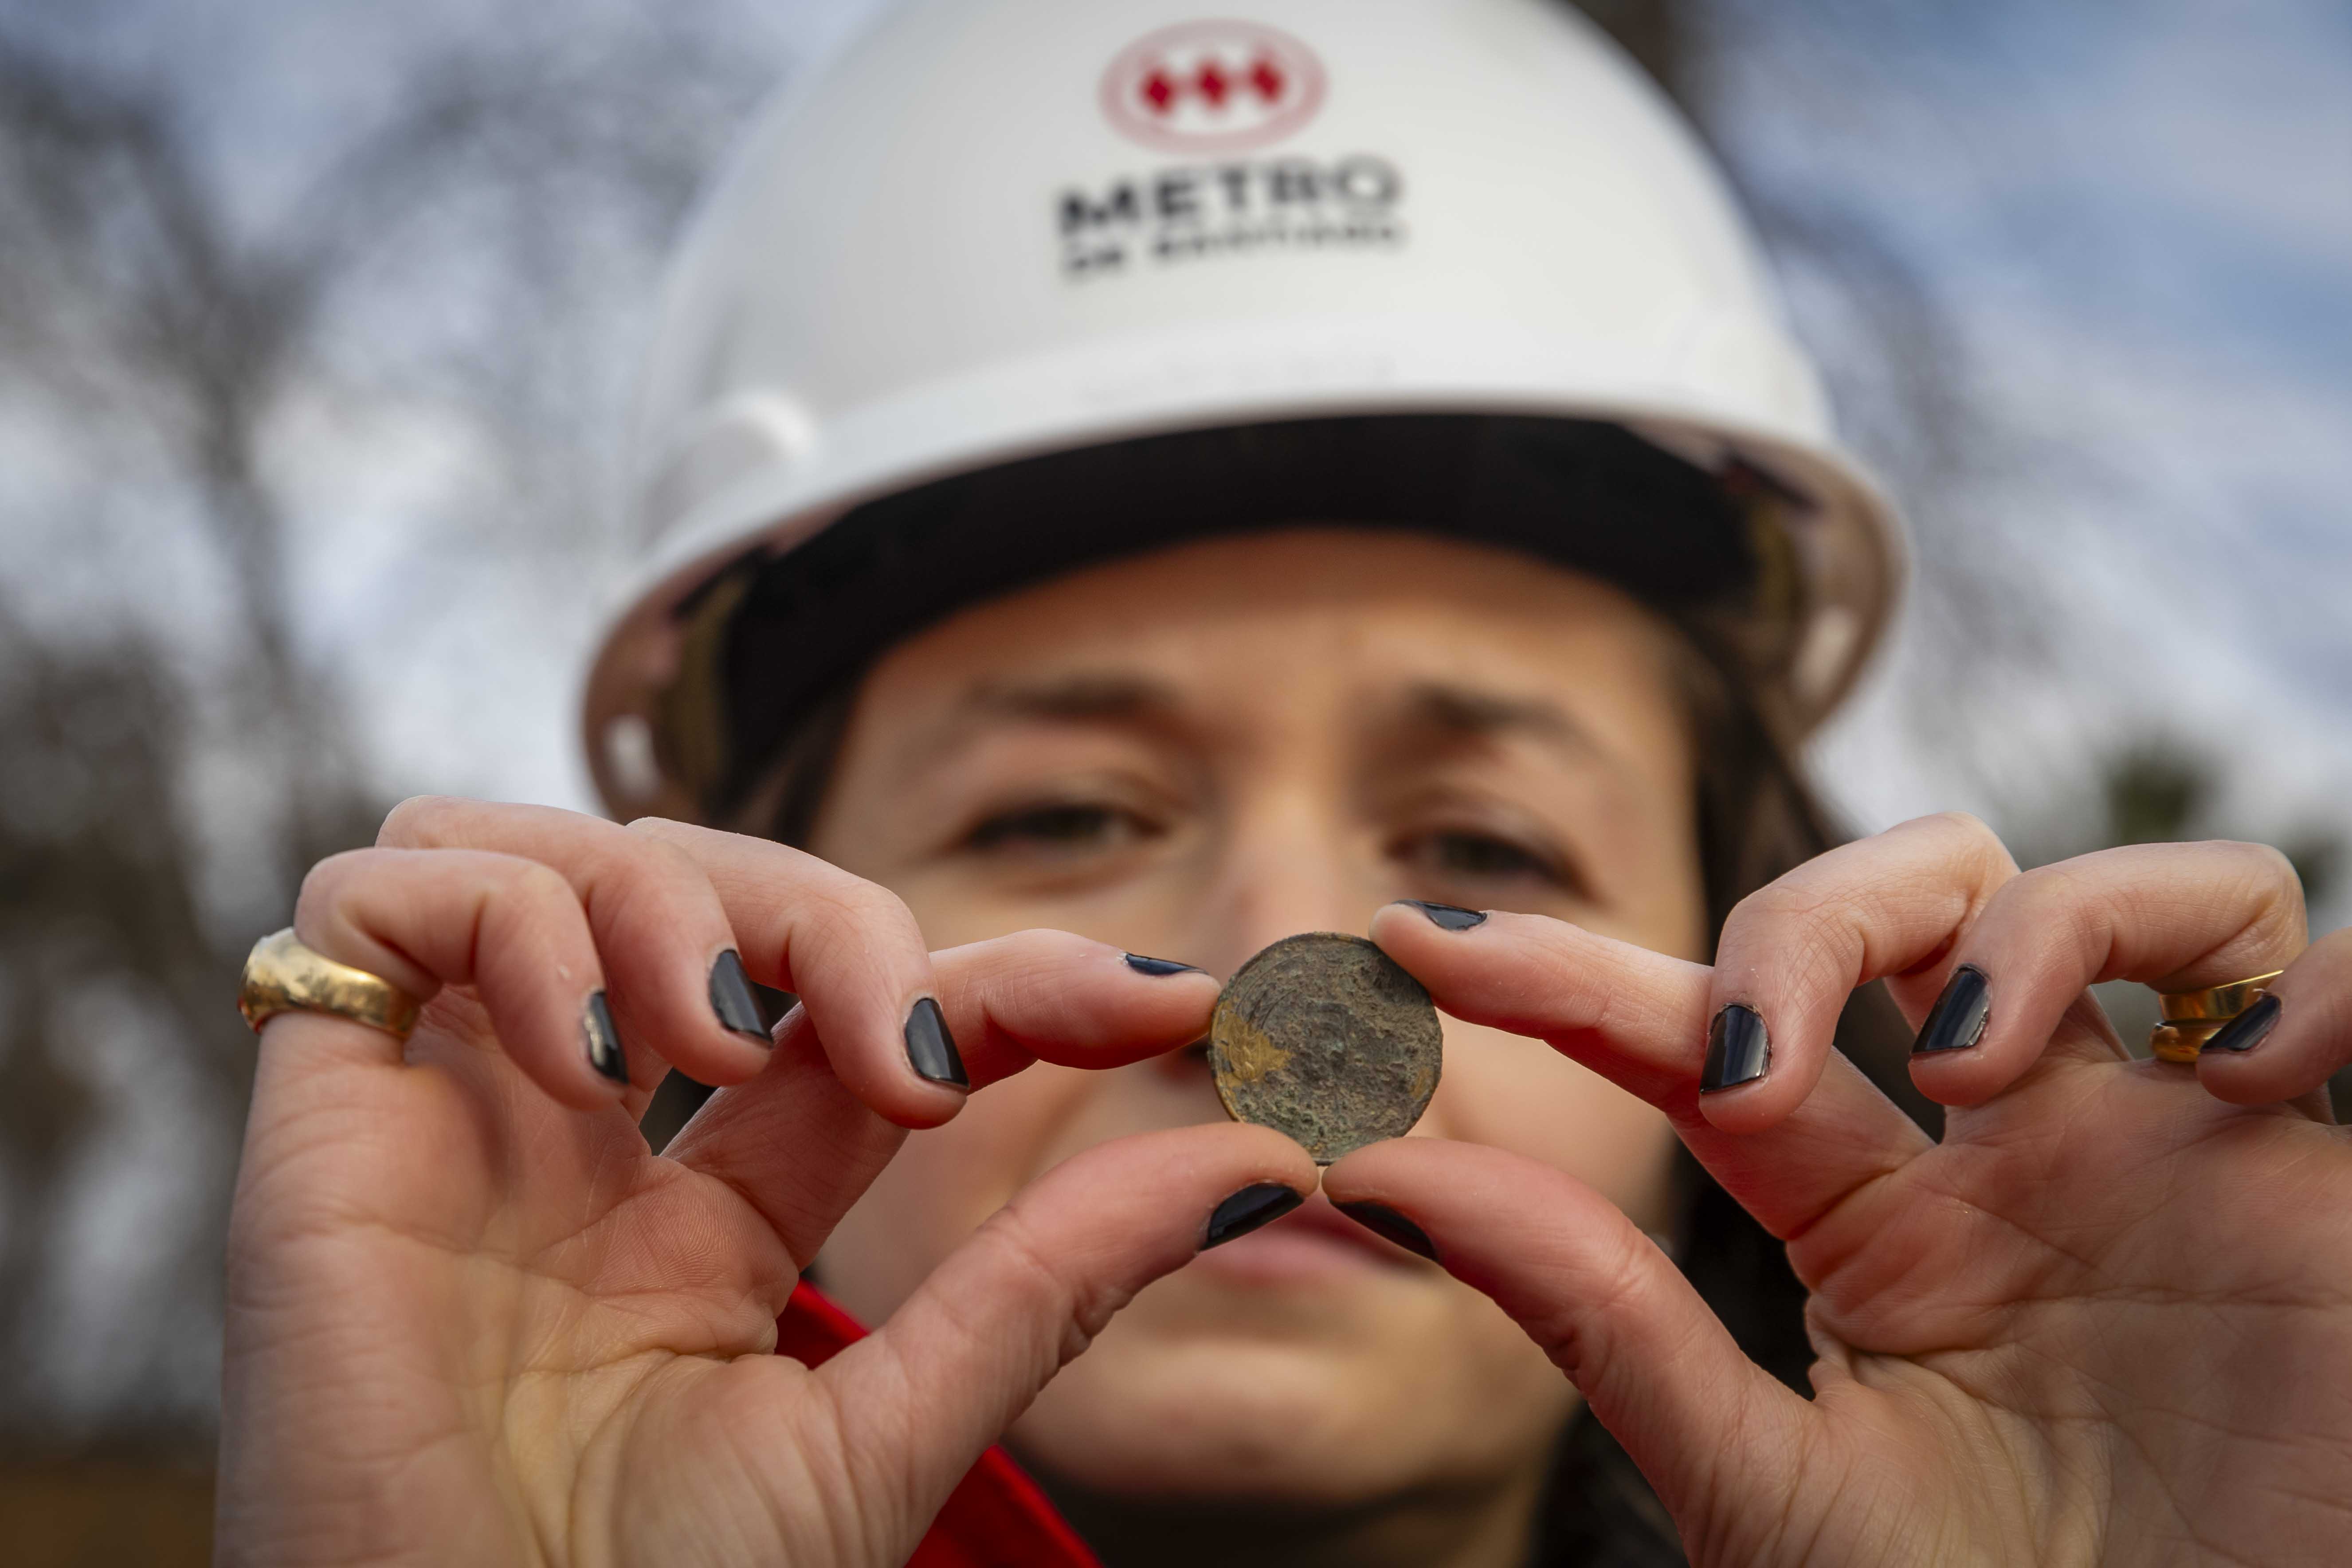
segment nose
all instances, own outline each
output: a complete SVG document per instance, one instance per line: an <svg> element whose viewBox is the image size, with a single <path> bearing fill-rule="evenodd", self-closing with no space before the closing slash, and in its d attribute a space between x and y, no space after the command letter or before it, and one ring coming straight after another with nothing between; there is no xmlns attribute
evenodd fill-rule
<svg viewBox="0 0 2352 1568"><path fill-rule="evenodd" d="M1299 789L1263 796L1246 815L1232 819L1205 895L1196 910L1192 949L1201 963L1221 977L1228 977L1247 959L1279 938L1309 931L1362 931L1378 900L1345 822L1326 792Z"/></svg>
<svg viewBox="0 0 2352 1568"><path fill-rule="evenodd" d="M1264 770L1231 806L1189 917L1188 956L1222 979L1228 979L1248 959L1280 938L1311 931L1362 931L1380 896L1334 790L1304 769L1288 780ZM1188 1050L1157 1059L1153 1076L1160 1085L1209 1111L1215 1104L1204 1052Z"/></svg>

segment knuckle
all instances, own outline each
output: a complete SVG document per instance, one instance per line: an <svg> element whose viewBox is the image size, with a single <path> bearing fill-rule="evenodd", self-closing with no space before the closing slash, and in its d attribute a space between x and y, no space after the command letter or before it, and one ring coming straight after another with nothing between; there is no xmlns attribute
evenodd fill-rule
<svg viewBox="0 0 2352 1568"><path fill-rule="evenodd" d="M668 893L691 897L710 890L709 878L698 862L680 846L667 839L639 837L626 845L630 872L638 878L659 884Z"/></svg>
<svg viewBox="0 0 2352 1568"><path fill-rule="evenodd" d="M1822 917L1835 896L1826 889L1814 885L1814 879L1792 873L1746 896L1735 907L1727 921L1727 935L1735 924L1744 931L1758 927L1775 928L1812 922Z"/></svg>
<svg viewBox="0 0 2352 1568"><path fill-rule="evenodd" d="M1973 813L1960 810L1947 810L1918 819L1919 823L1942 835L1968 844L1979 846L2000 846L2000 840L1991 827Z"/></svg>
<svg viewBox="0 0 2352 1568"><path fill-rule="evenodd" d="M2094 891L2076 862L2062 861L2023 871L1997 892L1993 900L2005 913L2033 914L2055 914L2089 900Z"/></svg>
<svg viewBox="0 0 2352 1568"><path fill-rule="evenodd" d="M2212 847L2241 860L2245 877L2258 893L2265 893L2274 900L2290 897L2299 908L2305 893L2299 874L2293 861L2281 850L2268 844L2233 841L2216 841Z"/></svg>
<svg viewBox="0 0 2352 1568"><path fill-rule="evenodd" d="M2305 894L2298 871L2287 856L2273 847L2265 844L2231 842L2220 846L2240 864L2244 892L2252 910L2249 930L2266 944L2284 937L2293 939L2298 946L2306 933L2307 911Z"/></svg>
<svg viewBox="0 0 2352 1568"><path fill-rule="evenodd" d="M811 890L818 900L832 905L845 922L868 934L884 934L884 928L896 928L887 934L908 934L919 930L910 910L898 895L880 886L827 866L830 876Z"/></svg>
<svg viewBox="0 0 2352 1568"><path fill-rule="evenodd" d="M644 836L600 821L594 825L604 831L584 834L575 864L594 903L602 913L626 917L641 915L675 924L686 917L679 904L709 886L708 879L691 857L673 843Z"/></svg>
<svg viewBox="0 0 2352 1568"><path fill-rule="evenodd" d="M329 856L315 863L307 872L298 890L296 901L296 922L300 924L304 918L338 906L354 879L363 874L371 861L376 858L374 851L354 848Z"/></svg>
<svg viewBox="0 0 2352 1568"><path fill-rule="evenodd" d="M541 862L517 858L501 858L504 886L518 901L534 910L560 907L577 908L579 901L570 882L556 869Z"/></svg>
<svg viewBox="0 0 2352 1568"><path fill-rule="evenodd" d="M2049 948L2070 954L2090 955L2105 952L2114 938L2112 910L2104 889L2075 862L2063 861L2023 872L1996 891L1977 924L1981 928L2039 933L2037 939Z"/></svg>
<svg viewBox="0 0 2352 1568"><path fill-rule="evenodd" d="M383 847L411 847L431 842L436 836L436 830L467 804L456 797L435 795L420 795L402 800L388 813L378 833L377 845Z"/></svg>
<svg viewBox="0 0 2352 1568"><path fill-rule="evenodd" d="M701 872L702 861L697 850L723 849L740 841L740 836L721 833L697 824L650 816L635 818L620 826L592 818L604 827L646 852L673 858Z"/></svg>
<svg viewBox="0 0 2352 1568"><path fill-rule="evenodd" d="M2013 868L2013 861L2006 844L1990 826L1972 813L1954 809L1918 819L1913 824L1929 834L1934 844L1948 858L1963 868L2000 871Z"/></svg>
<svg viewBox="0 0 2352 1568"><path fill-rule="evenodd" d="M1123 1297L1071 1263L1067 1247L1055 1246L1054 1238L1042 1231L1027 1205L1016 1199L985 1223L992 1240L1022 1276L1043 1286L1051 1302L1051 1314L1062 1323L1061 1360L1066 1363L1092 1342L1124 1302ZM1066 1336L1077 1336L1074 1345Z"/></svg>

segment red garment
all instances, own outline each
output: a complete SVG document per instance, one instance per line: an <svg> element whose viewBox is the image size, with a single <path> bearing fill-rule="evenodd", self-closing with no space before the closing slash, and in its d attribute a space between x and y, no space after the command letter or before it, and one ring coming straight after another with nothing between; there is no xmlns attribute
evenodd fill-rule
<svg viewBox="0 0 2352 1568"><path fill-rule="evenodd" d="M908 1568L1100 1568L1099 1562L1034 1484L1000 1447L987 1449L952 1492L908 1561ZM778 1324L778 1352L814 1367L866 1335L866 1331L838 1306L805 1282L797 1285Z"/></svg>

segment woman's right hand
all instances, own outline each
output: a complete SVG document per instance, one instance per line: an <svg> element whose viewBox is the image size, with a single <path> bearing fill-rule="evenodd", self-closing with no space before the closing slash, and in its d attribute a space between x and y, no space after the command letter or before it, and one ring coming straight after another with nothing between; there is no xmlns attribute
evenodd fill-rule
<svg viewBox="0 0 2352 1568"><path fill-rule="evenodd" d="M1221 1200L1262 1182L1311 1193L1317 1173L1299 1148L1263 1128L1200 1125L1099 1145L1041 1177L947 1259L880 1331L813 1371L774 1353L775 1322L803 1268L912 1128L953 1117L966 1092L909 1060L909 1015L935 996L975 1091L1037 1059L1102 1068L1164 1052L1202 1034L1218 987L1206 974L1143 975L1104 945L1042 931L929 955L910 914L891 894L790 848L667 822L618 825L551 809L420 799L394 812L375 847L325 860L306 879L294 926L304 944L430 1000L406 1044L333 1016L285 1013L265 1026L231 1228L218 1548L224 1564L370 1561L897 1564L979 1454L1139 1288L1192 1258ZM797 994L802 1004L769 1040L714 1010L712 966L736 951L752 980ZM725 1088L662 1156L649 1152L635 1123L669 1065ZM625 1047L619 1079L598 1070L585 1027L601 994Z"/></svg>

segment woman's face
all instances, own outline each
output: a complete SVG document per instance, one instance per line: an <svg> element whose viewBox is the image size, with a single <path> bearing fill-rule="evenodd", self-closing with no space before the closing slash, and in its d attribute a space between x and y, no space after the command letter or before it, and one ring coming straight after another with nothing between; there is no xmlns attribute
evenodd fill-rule
<svg viewBox="0 0 2352 1568"><path fill-rule="evenodd" d="M1514 554L1411 534L1305 529L1200 543L1078 573L965 612L889 652L864 683L811 848L903 897L935 948L1051 926L1226 974L1275 939L1308 930L1362 933L1377 907L1401 898L1541 912L1666 952L1700 957L1705 935L1688 751L1661 624L1615 590ZM1116 1494L1348 1506L1401 1493L1533 1488L1574 1392L1486 1298L1353 1226L1318 1201L1150 1286L1047 1390L1013 1431L1024 1458L1068 1482ZM917 1134L830 1240L820 1267L826 1288L865 1321L878 1321L1015 1189L1079 1149L1131 1132L1223 1118L1201 1053L1188 1052L1108 1072L1037 1066L980 1094L950 1125ZM1659 1113L1537 1042L1446 1020L1443 1082L1416 1133L1496 1144L1542 1159L1595 1184L1648 1229L1664 1228L1672 1138Z"/></svg>

